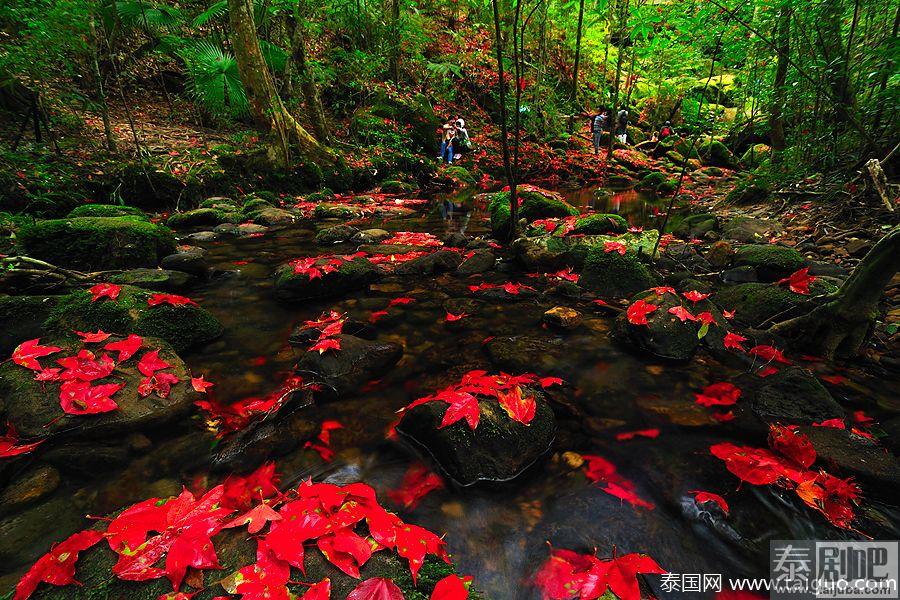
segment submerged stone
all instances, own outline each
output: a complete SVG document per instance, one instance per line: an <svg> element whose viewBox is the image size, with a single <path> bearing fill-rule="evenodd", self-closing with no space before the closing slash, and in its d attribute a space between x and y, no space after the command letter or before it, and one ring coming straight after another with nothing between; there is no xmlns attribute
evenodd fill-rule
<svg viewBox="0 0 900 600"><path fill-rule="evenodd" d="M326 390L330 389L336 396L345 396L358 391L364 385L370 381L380 378L393 368L403 355L403 348L399 344L391 342L381 342L366 340L349 335L342 334L335 337L340 341L340 351L312 352L305 352L299 363L299 369L306 379L323 384Z"/></svg>

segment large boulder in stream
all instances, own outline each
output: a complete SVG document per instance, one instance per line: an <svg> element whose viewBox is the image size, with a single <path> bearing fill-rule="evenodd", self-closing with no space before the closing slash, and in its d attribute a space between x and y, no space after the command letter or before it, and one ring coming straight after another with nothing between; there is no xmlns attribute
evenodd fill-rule
<svg viewBox="0 0 900 600"><path fill-rule="evenodd" d="M772 244L747 244L737 248L733 263L734 267L749 266L754 268L760 280L764 282L773 282L787 277L807 264L807 260L795 249Z"/></svg>
<svg viewBox="0 0 900 600"><path fill-rule="evenodd" d="M398 434L432 457L447 475L460 485L467 486L483 481L499 482L514 479L542 456L549 448L555 437L555 420L544 393L528 388L522 391L523 395L534 395L536 403L535 417L528 425L512 420L495 398L478 398L480 417L476 429L472 430L464 418L445 428L438 428L449 405L440 401L428 402L406 411L396 430Z"/></svg>
<svg viewBox="0 0 900 600"><path fill-rule="evenodd" d="M786 285L755 283L744 283L721 289L714 297L717 305L726 310L733 311L736 324L747 327L758 327L777 316L780 321L799 315L793 311L814 298L835 291L837 287L818 278L810 284L810 296L793 293Z"/></svg>
<svg viewBox="0 0 900 600"><path fill-rule="evenodd" d="M463 257L460 253L447 250L440 250L399 264L394 269L394 273L398 275L432 275L442 273L455 271L462 261Z"/></svg>
<svg viewBox="0 0 900 600"><path fill-rule="evenodd" d="M550 218L559 218L579 215L579 210L565 202L560 194L529 185L522 185L517 188L520 206L518 213L519 217L529 223L537 219ZM502 241L508 239L510 228L510 191L502 191L486 195L491 222L492 236Z"/></svg>
<svg viewBox="0 0 900 600"><path fill-rule="evenodd" d="M280 266L275 273L274 284L276 299L287 302L301 302L309 300L339 296L349 292L364 289L380 277L380 271L369 260L359 257L349 260L335 259L341 262L334 270L328 270L328 266L333 257L320 257L308 268L304 268L300 262L292 261Z"/></svg>
<svg viewBox="0 0 900 600"><path fill-rule="evenodd" d="M635 252L628 250L623 255L616 251L609 251L602 245L597 245L590 248L584 263L584 268L579 283L584 287L605 296L620 297L629 296L653 286L657 283L657 278L641 260Z"/></svg>
<svg viewBox="0 0 900 600"><path fill-rule="evenodd" d="M809 424L835 418L844 418L844 410L810 371L797 367L788 367L766 378L757 391L752 401L752 410L763 422L772 423Z"/></svg>
<svg viewBox="0 0 900 600"><path fill-rule="evenodd" d="M217 318L200 306L189 303L174 305L163 303L150 306L148 301L155 295L152 291L132 286L122 285L116 301L105 297L93 302L91 293L85 290L77 290L61 298L50 312L45 324L47 330L64 336L71 335L73 331L93 331L102 330L107 332L134 333L142 336L157 337L166 341L179 351L216 339L224 330Z"/></svg>
<svg viewBox="0 0 900 600"><path fill-rule="evenodd" d="M156 267L162 257L175 251L175 241L172 232L139 216L123 216L119 217L86 217L46 220L23 226L18 233L18 239L23 254L48 262L57 266L85 271L117 270L138 267Z"/></svg>
<svg viewBox="0 0 900 600"><path fill-rule="evenodd" d="M693 307L685 307L679 297L670 293L659 295L652 291L647 291L633 298L633 302L640 300L655 305L656 309L646 315L647 324L633 324L627 318L626 314L622 314L616 319L612 332L613 337L621 343L635 350L661 359L677 361L685 361L691 358L699 345L698 324L691 320L683 320L668 311L673 308L682 307L689 311L693 311Z"/></svg>
<svg viewBox="0 0 900 600"><path fill-rule="evenodd" d="M147 429L173 420L189 412L198 395L190 385L191 372L170 345L159 339L144 337L140 350L131 358L115 365L108 376L91 381L91 385L119 384L123 386L110 396L118 407L113 410L97 414L74 415L65 413L61 406L61 383L53 381L35 381L35 371L8 361L0 367L0 399L7 419L23 438L43 438L54 435L97 439ZM164 398L155 393L141 394L139 390L145 377L137 368L138 361L145 353L157 349L159 358L171 366L164 371L177 377L179 382L172 385L168 395ZM45 369L54 366L55 359L74 356L84 348L84 344L64 339L46 339L41 344L61 347L61 351L40 360ZM91 348L102 364L102 354L99 348ZM72 406L80 409L79 400L75 399ZM111 337L108 343L123 339ZM109 352L114 359L116 352Z"/></svg>
<svg viewBox="0 0 900 600"><path fill-rule="evenodd" d="M512 243L511 247L517 259L529 270L547 272L570 266L580 267L584 264L592 249L596 247L604 248L605 242L611 241L623 243L629 251L650 257L658 237L658 233L655 229L620 235L590 235L568 236L545 234L518 238ZM643 286L634 292L647 288Z"/></svg>
<svg viewBox="0 0 900 600"><path fill-rule="evenodd" d="M403 347L396 343L371 341L344 334L336 336L340 343L340 350L321 353L308 351L299 362L299 369L305 378L321 384L330 389L338 396L344 396L357 391L365 384L383 376L399 361L403 354Z"/></svg>

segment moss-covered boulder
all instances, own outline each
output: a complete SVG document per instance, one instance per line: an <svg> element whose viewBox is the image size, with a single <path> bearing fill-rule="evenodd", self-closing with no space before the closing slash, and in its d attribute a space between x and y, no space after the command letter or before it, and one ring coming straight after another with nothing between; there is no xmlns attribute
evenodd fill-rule
<svg viewBox="0 0 900 600"><path fill-rule="evenodd" d="M397 180L387 180L381 183L380 188L383 193L400 194L411 193L417 190L418 186L415 184L410 182Z"/></svg>
<svg viewBox="0 0 900 600"><path fill-rule="evenodd" d="M669 313L669 309L684 305L682 301L677 295L669 293L658 295L652 291L636 295L631 302L642 300L657 307L654 311L646 314L647 324L636 325L630 322L625 313L616 318L613 330L613 336L619 342L638 352L666 360L683 361L690 359L700 344L698 334L699 324L690 320L683 321L674 314ZM695 309L688 305L685 309L693 313Z"/></svg>
<svg viewBox="0 0 900 600"><path fill-rule="evenodd" d="M58 297L54 296L5 296L0 298L0 356L7 357L18 344L26 340L41 337L43 333L43 324L56 304Z"/></svg>
<svg viewBox="0 0 900 600"><path fill-rule="evenodd" d="M315 240L318 245L326 246L349 241L360 231L355 227L341 224L324 228L317 232Z"/></svg>
<svg viewBox="0 0 900 600"><path fill-rule="evenodd" d="M687 215L679 218L677 214L673 221L672 231L676 236L687 239L703 237L706 233L716 230L718 224L718 220L715 214L704 212Z"/></svg>
<svg viewBox="0 0 900 600"><path fill-rule="evenodd" d="M709 165L732 169L738 168L738 161L729 149L723 143L716 140L712 140L700 144L698 151L700 157L705 165Z"/></svg>
<svg viewBox="0 0 900 600"><path fill-rule="evenodd" d="M519 208L518 213L519 217L529 223L537 219L552 218L559 218L578 215L579 210L565 202L560 195L537 187L524 185L518 187ZM496 238L502 240L508 239L510 228L510 194L507 190L488 195L488 206L491 222L492 235Z"/></svg>
<svg viewBox="0 0 900 600"><path fill-rule="evenodd" d="M380 272L375 265L365 258L356 258L351 261L343 261L333 270L310 277L310 273L296 268L294 264L288 263L280 266L275 273L274 284L276 299L286 302L301 302L314 299L339 296L352 291L364 289L380 277ZM329 257L323 257L316 263L320 266L328 265Z"/></svg>
<svg viewBox="0 0 900 600"><path fill-rule="evenodd" d="M403 347L397 343L372 341L349 335L339 335L340 352L306 352L301 359L299 365L306 381L315 381L338 396L345 396L359 391L367 382L381 378L399 361L403 354Z"/></svg>
<svg viewBox="0 0 900 600"><path fill-rule="evenodd" d="M167 220L168 227L185 227L215 225L226 222L232 222L227 212L214 208L199 208L188 211L173 213Z"/></svg>
<svg viewBox="0 0 900 600"><path fill-rule="evenodd" d="M752 167L759 165L770 156L772 151L771 147L765 144L754 144L748 148L741 158L741 161L745 166Z"/></svg>
<svg viewBox="0 0 900 600"><path fill-rule="evenodd" d="M121 285L128 285L156 291L175 292L183 291L197 280L194 275L180 271L161 269L138 268L114 274L107 278L109 282Z"/></svg>
<svg viewBox="0 0 900 600"><path fill-rule="evenodd" d="M737 248L733 264L737 267L744 266L750 266L755 269L760 280L764 282L776 281L786 277L806 265L808 261L795 249L773 244L747 244Z"/></svg>
<svg viewBox="0 0 900 600"><path fill-rule="evenodd" d="M273 206L261 209L254 212L253 221L266 226L291 225L299 220L299 215L291 211Z"/></svg>
<svg viewBox="0 0 900 600"><path fill-rule="evenodd" d="M465 167L458 165L452 165L444 169L440 174L444 177L451 180L458 185L474 185L477 181L474 175Z"/></svg>
<svg viewBox="0 0 900 600"><path fill-rule="evenodd" d="M831 395L810 371L797 367L788 367L765 379L752 400L752 410L762 420L767 423L809 424L829 419L844 417L844 411Z"/></svg>
<svg viewBox="0 0 900 600"><path fill-rule="evenodd" d="M74 208L67 216L67 218L92 217L114 217L131 216L149 220L145 213L136 207L121 205L97 204L86 204Z"/></svg>
<svg viewBox="0 0 900 600"><path fill-rule="evenodd" d="M103 298L94 302L90 293L83 290L73 292L62 298L53 309L45 323L46 328L61 335L72 335L72 331L95 331L99 329L114 333L135 333L139 335L160 338L166 341L179 351L213 340L222 333L222 325L213 315L201 307L190 304L175 306L163 303L150 307L148 301L154 292L133 286L122 286L118 298L114 300Z"/></svg>
<svg viewBox="0 0 900 600"><path fill-rule="evenodd" d="M673 194L678 188L678 179L671 178L667 179L656 186L655 193L660 196L667 196Z"/></svg>
<svg viewBox="0 0 900 600"><path fill-rule="evenodd" d="M332 219L348 220L362 217L365 213L362 207L358 206L323 202L317 205L314 210L314 217L319 220Z"/></svg>
<svg viewBox="0 0 900 600"><path fill-rule="evenodd" d="M607 214L606 213L589 215L576 220L573 233L590 235L601 234L616 234L625 233L628 228L628 223L624 218L616 214Z"/></svg>
<svg viewBox="0 0 900 600"><path fill-rule="evenodd" d="M641 260L634 251L628 249L624 255L616 251L607 252L603 244L598 244L590 248L586 257L583 270L579 281L580 285L603 296L626 297L653 286L657 284L657 278Z"/></svg>
<svg viewBox="0 0 900 600"><path fill-rule="evenodd" d="M536 404L535 414L530 423L524 424L511 419L495 398L478 398L479 420L476 430L472 430L464 419L444 428L438 428L450 405L439 401L422 404L406 412L396 428L397 433L433 459L452 480L465 487L481 481L498 482L514 479L547 452L555 437L555 418L543 392L526 388L522 390L523 396L534 396Z"/></svg>
<svg viewBox="0 0 900 600"><path fill-rule="evenodd" d="M629 251L647 256L651 254L658 238L658 233L655 229L646 231L621 235L588 235L568 237L546 234L519 238L512 243L511 247L517 259L530 270L551 271L568 266L581 267L592 249L598 246L602 247L606 241L623 242Z"/></svg>
<svg viewBox="0 0 900 600"><path fill-rule="evenodd" d="M636 185L636 189L648 191L654 191L658 185L665 181L667 177L664 173L657 171L646 174Z"/></svg>
<svg viewBox="0 0 900 600"><path fill-rule="evenodd" d="M770 195L772 190L770 182L763 178L759 177L750 176L737 183L733 189L729 191L725 198L726 203L737 205L744 205L757 203L766 200Z"/></svg>
<svg viewBox="0 0 900 600"><path fill-rule="evenodd" d="M160 339L145 337L140 351L132 358L117 364L109 376L90 382L93 386L110 383L125 384L111 396L119 408L108 412L86 415L69 415L62 410L60 402L60 383L35 381L33 371L10 362L0 365L0 398L4 399L6 418L24 438L58 436L95 438L110 435L119 435L163 424L189 412L193 403L199 396L191 387L189 370L170 345ZM165 370L179 378L179 383L173 384L167 397L162 398L157 394L142 395L138 389L145 376L138 371L137 364L144 352L158 349L160 358L172 367ZM44 359L42 363L45 367L53 364L53 359L76 355L85 345L78 341L58 337L57 339L42 339L42 343L59 347L63 350ZM108 338L110 342L122 338ZM99 349L90 348L97 354Z"/></svg>
<svg viewBox="0 0 900 600"><path fill-rule="evenodd" d="M21 228L18 235L19 242L23 254L46 261L58 266L88 271L123 269L139 267L155 267L162 257L172 253L175 249L174 236L169 229L149 222L141 217L128 216L124 217L85 217L39 221Z"/></svg>
<svg viewBox="0 0 900 600"><path fill-rule="evenodd" d="M810 298L838 290L835 286L818 278L810 286L810 296L794 293L785 285L758 283L745 283L732 286L719 290L714 297L716 304L725 310L734 311L736 324L747 327L758 327L776 315L781 319L786 319L796 315L793 310L808 302Z"/></svg>

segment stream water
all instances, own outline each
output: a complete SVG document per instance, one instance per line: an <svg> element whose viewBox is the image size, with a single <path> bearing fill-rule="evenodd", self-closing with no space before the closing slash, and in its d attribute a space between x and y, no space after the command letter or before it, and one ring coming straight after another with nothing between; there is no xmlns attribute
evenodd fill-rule
<svg viewBox="0 0 900 600"><path fill-rule="evenodd" d="M304 352L287 344L290 332L298 324L332 308L363 320L396 296L413 296L417 303L391 308L391 314L379 323L379 339L400 342L404 348L403 360L385 377L351 398L305 408L311 421L338 419L345 428L332 433L335 460L324 465L312 451L299 449L276 463L285 483L309 476L365 481L382 493L398 487L405 471L418 459L405 448L384 438L398 408L453 381L468 369L498 370L482 349L487 336L516 336L529 341L520 358L525 370L567 381L556 406L558 434L551 454L514 482L463 489L449 487L430 493L413 509L394 508L407 520L446 534L447 547L462 573L472 575L487 598L529 598L538 594L527 582L548 555L548 545L587 551L596 547L600 556L637 551L648 553L671 572L762 576L767 572L768 539L827 538L843 535L793 498L770 487L742 486L709 454L708 445L725 440L760 445L759 440L741 440L739 433L710 419L708 410L694 404L694 393L715 381L736 381L748 376L700 354L686 366L657 363L619 349L607 336L613 317L585 302L565 301L584 315L583 325L566 334L541 326L541 313L563 300L549 297L506 303L485 303L458 328L447 329L441 304L448 298L472 298L466 287L474 281L448 275L413 280L390 277L370 289L335 300L288 307L274 301L271 280L275 267L288 259L325 253L354 252L353 246L316 247L313 229L287 228L248 238L222 237L206 244L210 265L225 272L189 294L222 321L226 331L220 340L184 356L194 373L204 373L222 402L263 394L278 387ZM637 494L655 508L635 507L600 490L560 457L566 451L604 456L635 484ZM592 189L565 193L575 205L623 214L633 225L654 226L654 202L631 191L597 196ZM381 222L365 221L368 227L441 234L461 227L473 236L488 232L484 211L476 206L469 217L444 222L433 205L419 215ZM841 400L895 403L897 389L849 371ZM697 509L689 490L705 490L723 494L731 506L730 518ZM505 264L482 279L490 282L530 281L519 268ZM616 441L615 432L660 428L659 438ZM472 203L471 191L453 197L454 201ZM184 432L200 425L194 420L173 429ZM111 510L108 501L97 500L95 511ZM174 464L174 479L190 477ZM875 506L881 513L896 517L889 507Z"/></svg>

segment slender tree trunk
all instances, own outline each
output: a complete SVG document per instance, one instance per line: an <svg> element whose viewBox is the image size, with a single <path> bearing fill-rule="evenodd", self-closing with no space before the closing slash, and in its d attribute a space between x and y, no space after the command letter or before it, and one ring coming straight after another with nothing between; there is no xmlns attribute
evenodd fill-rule
<svg viewBox="0 0 900 600"><path fill-rule="evenodd" d="M315 138L323 144L330 145L331 137L315 80L307 60L306 49L306 39L304 27L304 11L298 11L298 19L291 19L293 27L292 38L292 58L290 64L299 82L303 96L308 119L310 120Z"/></svg>
<svg viewBox="0 0 900 600"><path fill-rule="evenodd" d="M611 165L612 156L615 140L615 132L618 122L618 108L620 81L623 59L623 39L626 28L629 0L625 0L621 5L619 17L617 23L617 30L618 34L617 43L617 58L615 75L613 96L611 106L609 124L610 122L610 133L607 151L606 167L607 171Z"/></svg>
<svg viewBox="0 0 900 600"><path fill-rule="evenodd" d="M243 83L256 125L270 136L269 145L269 157L276 166L288 167L291 159L291 145L296 144L302 153L310 158L334 163L335 157L331 151L321 145L301 126L287 110L278 94L272 77L265 62L257 36L251 0L228 0L229 20L232 45L238 68L238 72Z"/></svg>
<svg viewBox="0 0 900 600"><path fill-rule="evenodd" d="M574 105L577 101L578 83L580 60L584 11L585 0L580 0L577 25L575 54L571 95L571 100Z"/></svg>
<svg viewBox="0 0 900 600"><path fill-rule="evenodd" d="M400 51L401 47L400 30L400 0L391 0L392 37L390 41L391 47L389 68L394 83L400 82Z"/></svg>
<svg viewBox="0 0 900 600"><path fill-rule="evenodd" d="M822 30L822 49L826 64L826 78L836 105L835 110L836 121L840 123L848 121L853 105L853 96L849 88L849 76L841 31L843 12L842 0L826 0L823 6L822 14L819 20Z"/></svg>
<svg viewBox="0 0 900 600"><path fill-rule="evenodd" d="M878 87L879 91L883 94L887 87L889 76L893 74L895 70L895 65L892 59L889 57L885 59L885 64L882 70L881 80ZM890 44L892 40L896 40L900 29L900 4L898 6L893 23L890 38L886 39L886 44ZM884 102L879 102L874 119L874 131L879 131L882 127L881 122L884 109ZM883 126L886 127L887 123Z"/></svg>
<svg viewBox="0 0 900 600"><path fill-rule="evenodd" d="M506 92L505 73L503 57L503 41L499 11L498 0L491 0L495 33L495 45L499 82L499 87L501 122L501 143L504 167L507 183L510 189L510 225L509 240L517 238L518 216L517 174L513 166L510 155L508 132L508 118L506 100Z"/></svg>
<svg viewBox="0 0 900 600"><path fill-rule="evenodd" d="M780 161L781 153L786 147L783 113L785 98L785 86L788 69L788 60L790 52L790 31L791 11L790 4L786 2L782 6L779 13L776 38L777 50L777 64L773 87L773 94L769 120L771 146L774 152L773 160Z"/></svg>
<svg viewBox="0 0 900 600"><path fill-rule="evenodd" d="M108 106L101 72L99 66L98 56L100 44L97 34L94 15L91 15L89 19L89 30L91 41L91 63L92 73L95 80L97 93L99 102L99 108L103 125L108 150L113 153L117 151L116 142L112 130L109 117Z"/></svg>

